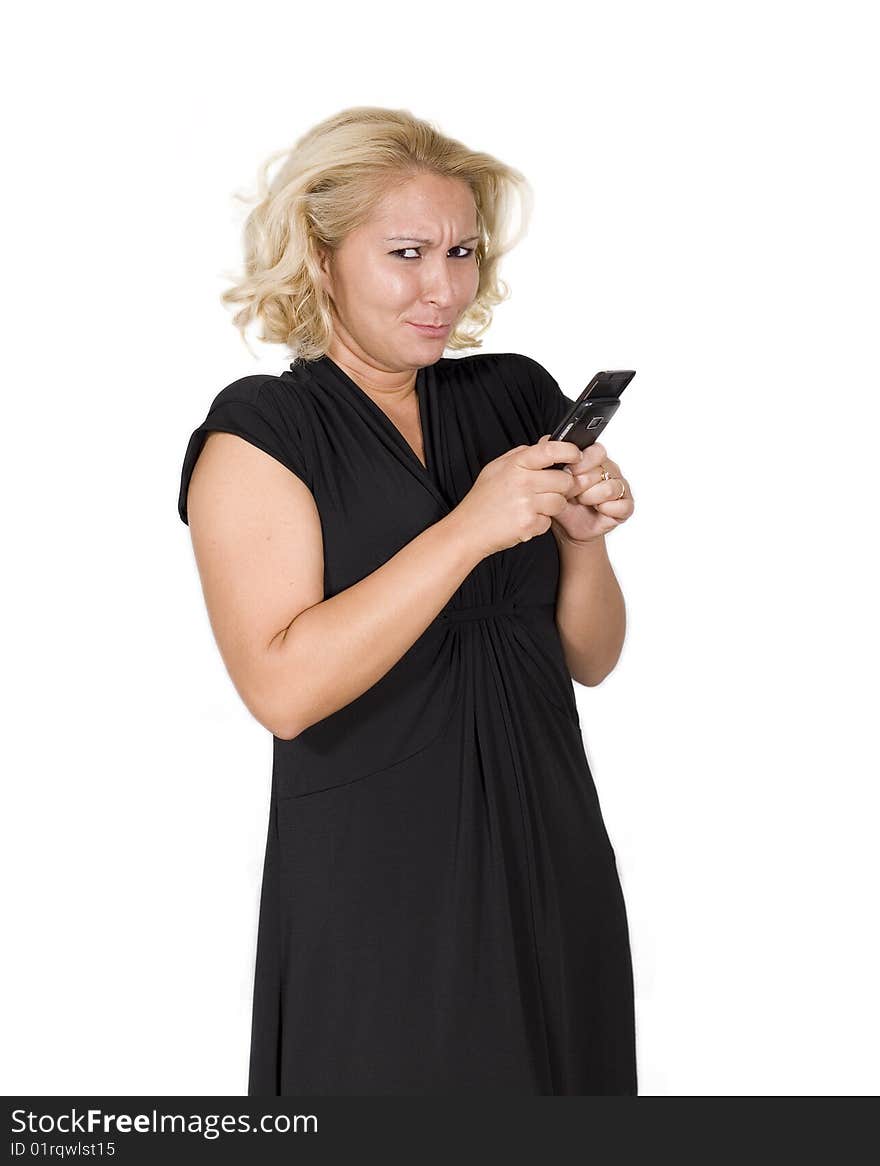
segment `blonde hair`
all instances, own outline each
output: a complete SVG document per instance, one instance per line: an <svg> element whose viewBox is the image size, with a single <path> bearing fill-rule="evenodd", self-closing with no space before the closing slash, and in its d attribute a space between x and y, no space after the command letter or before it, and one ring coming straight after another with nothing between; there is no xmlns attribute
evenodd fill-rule
<svg viewBox="0 0 880 1166"><path fill-rule="evenodd" d="M254 319L262 323L261 341L288 345L292 356L310 361L327 353L332 335L332 320L328 297L319 280L319 248L331 251L339 247L347 234L367 221L388 187L425 172L463 180L472 189L480 238L474 251L480 277L475 299L458 320L447 341L447 349L481 348L480 336L490 327L493 307L509 297L509 288L498 275L499 261L525 235L532 207L532 189L521 173L488 154L473 150L441 133L431 123L416 118L408 111L365 106L346 109L314 126L290 148L273 153L260 169L256 199L238 196L240 201L256 203L243 224L244 274L233 285L220 296L225 305L243 304L232 319L247 346L246 329ZM509 231L514 192L521 196L520 228L514 235ZM286 160L270 182L268 170L282 156Z"/></svg>

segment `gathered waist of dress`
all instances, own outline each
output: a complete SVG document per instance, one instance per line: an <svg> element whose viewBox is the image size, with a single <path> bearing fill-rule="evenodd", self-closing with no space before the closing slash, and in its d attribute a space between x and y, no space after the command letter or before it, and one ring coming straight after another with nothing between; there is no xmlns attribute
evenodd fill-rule
<svg viewBox="0 0 880 1166"><path fill-rule="evenodd" d="M514 615L519 612L539 611L543 609L552 611L555 607L555 602L543 603L530 603L507 599L488 604L465 607L454 607L446 608L438 614L437 620L441 622L456 622L489 619L501 616Z"/></svg>

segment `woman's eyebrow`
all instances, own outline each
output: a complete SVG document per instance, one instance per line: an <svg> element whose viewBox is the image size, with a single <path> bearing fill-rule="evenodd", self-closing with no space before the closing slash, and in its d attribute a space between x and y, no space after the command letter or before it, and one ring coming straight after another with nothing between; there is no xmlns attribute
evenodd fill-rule
<svg viewBox="0 0 880 1166"><path fill-rule="evenodd" d="M410 242L425 245L433 245L433 241L429 239L422 239L411 236L395 236L386 238L382 241L393 241ZM479 239L479 235L474 235L466 239L461 240L461 243L474 241Z"/></svg>

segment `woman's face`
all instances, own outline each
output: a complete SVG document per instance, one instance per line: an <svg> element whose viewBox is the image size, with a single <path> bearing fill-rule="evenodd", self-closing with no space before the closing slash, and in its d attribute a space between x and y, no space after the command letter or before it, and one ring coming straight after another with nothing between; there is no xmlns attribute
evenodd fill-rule
<svg viewBox="0 0 880 1166"><path fill-rule="evenodd" d="M331 297L335 339L330 350L369 365L390 372L410 370L436 362L441 356L453 327L475 297L478 285L478 271L474 250L479 238L476 209L470 189L463 180L423 173L387 191L370 221L348 235L337 251L322 261L325 287ZM412 326L416 324L446 324L444 331L433 336Z"/></svg>

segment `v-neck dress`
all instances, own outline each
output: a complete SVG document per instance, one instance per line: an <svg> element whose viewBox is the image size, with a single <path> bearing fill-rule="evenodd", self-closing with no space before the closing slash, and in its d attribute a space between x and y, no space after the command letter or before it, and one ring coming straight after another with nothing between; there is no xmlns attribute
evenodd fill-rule
<svg viewBox="0 0 880 1166"><path fill-rule="evenodd" d="M560 560L551 531L484 558L397 663L359 697L289 740L274 737L269 821L259 914L248 1095L461 1094L588 1095L637 1093L633 973L625 907L618 870L585 751L575 696L554 617ZM328 355L310 363L297 358L281 375L258 374L236 380L217 395L186 448L177 507L184 523L189 479L209 431L234 432L278 460L307 485L315 498L323 534L325 598L356 584L460 503L486 463L553 430L572 402L539 362L516 353L441 358L416 373L426 467L385 412Z"/></svg>

